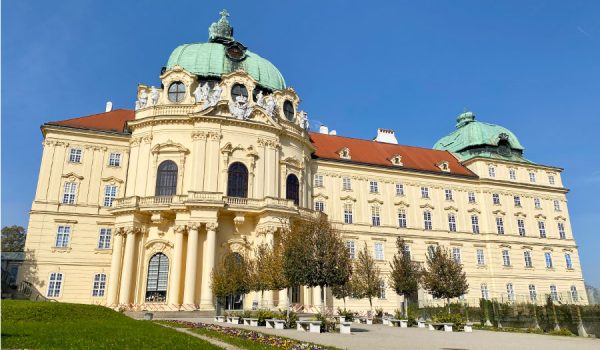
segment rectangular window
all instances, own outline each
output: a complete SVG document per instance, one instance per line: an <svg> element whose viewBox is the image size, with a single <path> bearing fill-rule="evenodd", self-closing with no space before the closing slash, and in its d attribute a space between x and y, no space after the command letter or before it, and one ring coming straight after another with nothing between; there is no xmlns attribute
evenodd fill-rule
<svg viewBox="0 0 600 350"><path fill-rule="evenodd" d="M104 201L103 205L106 207L112 207L112 204L117 195L117 186L113 185L107 185L106 187L105 185L104 197Z"/></svg>
<svg viewBox="0 0 600 350"><path fill-rule="evenodd" d="M546 268L553 268L552 255L550 252L545 252L544 254L545 258Z"/></svg>
<svg viewBox="0 0 600 350"><path fill-rule="evenodd" d="M495 167L491 166L489 168L488 166L488 171L489 177L496 177L496 171Z"/></svg>
<svg viewBox="0 0 600 350"><path fill-rule="evenodd" d="M82 155L82 150L77 148L72 148L70 149L69 158L69 162L76 163L81 163Z"/></svg>
<svg viewBox="0 0 600 350"><path fill-rule="evenodd" d="M399 211L398 209L398 223L400 228L406 228L407 226L407 219L406 212L404 209L400 209Z"/></svg>
<svg viewBox="0 0 600 350"><path fill-rule="evenodd" d="M482 249L477 249L476 253L477 263L480 266L484 266L485 264L485 259L484 250Z"/></svg>
<svg viewBox="0 0 600 350"><path fill-rule="evenodd" d="M541 200L538 198L534 198L534 207L537 209L541 209Z"/></svg>
<svg viewBox="0 0 600 350"><path fill-rule="evenodd" d="M514 169L509 169L509 176L510 180L516 180L516 170Z"/></svg>
<svg viewBox="0 0 600 350"><path fill-rule="evenodd" d="M93 297L103 297L105 293L106 281L106 274L102 273L99 273L94 275L94 279L93 283L92 294Z"/></svg>
<svg viewBox="0 0 600 350"><path fill-rule="evenodd" d="M322 212L324 212L325 203L321 201L316 201L315 204L315 211Z"/></svg>
<svg viewBox="0 0 600 350"><path fill-rule="evenodd" d="M351 178L346 177L342 179L343 189L344 190L350 190L352 189L352 185Z"/></svg>
<svg viewBox="0 0 600 350"><path fill-rule="evenodd" d="M110 249L112 230L109 228L101 228L100 231L98 245L98 249Z"/></svg>
<svg viewBox="0 0 600 350"><path fill-rule="evenodd" d="M548 178L549 184L551 185L555 185L555 177L553 175L549 175Z"/></svg>
<svg viewBox="0 0 600 350"><path fill-rule="evenodd" d="M355 252L356 254L355 247L355 241L351 240L347 240L349 241L346 241L346 245L350 259L355 259Z"/></svg>
<svg viewBox="0 0 600 350"><path fill-rule="evenodd" d="M537 301L537 294L536 290L535 285L531 284L529 286L529 292L530 300L532 303L536 303Z"/></svg>
<svg viewBox="0 0 600 350"><path fill-rule="evenodd" d="M353 211L352 204L347 203L349 204L344 204L344 223L348 224L352 224L353 220Z"/></svg>
<svg viewBox="0 0 600 350"><path fill-rule="evenodd" d="M493 204L496 205L500 205L500 199L499 194L495 193L493 195L492 193Z"/></svg>
<svg viewBox="0 0 600 350"><path fill-rule="evenodd" d="M378 182L376 181L370 181L369 184L370 192L373 193L377 193L379 192L378 187Z"/></svg>
<svg viewBox="0 0 600 350"><path fill-rule="evenodd" d="M432 230L432 216L430 211L424 211L423 215L424 219L424 229L427 230Z"/></svg>
<svg viewBox="0 0 600 350"><path fill-rule="evenodd" d="M404 187L402 183L396 183L395 187L396 191L396 195L400 196L404 196Z"/></svg>
<svg viewBox="0 0 600 350"><path fill-rule="evenodd" d="M486 284L482 284L481 287L481 296L484 300L488 300L489 298L489 293L488 288Z"/></svg>
<svg viewBox="0 0 600 350"><path fill-rule="evenodd" d="M540 237L541 238L546 238L546 234L545 223L542 221L538 221L538 226Z"/></svg>
<svg viewBox="0 0 600 350"><path fill-rule="evenodd" d="M551 285L550 288L550 294L552 301L557 301L559 300L556 286L555 285Z"/></svg>
<svg viewBox="0 0 600 350"><path fill-rule="evenodd" d="M121 154L119 153L110 153L109 158L109 166L115 167L119 167L121 164Z"/></svg>
<svg viewBox="0 0 600 350"><path fill-rule="evenodd" d="M506 286L507 292L507 297L509 302L514 302L515 299L513 286L512 283L508 283Z"/></svg>
<svg viewBox="0 0 600 350"><path fill-rule="evenodd" d="M452 255L455 262L459 264L461 263L461 252L460 248L456 247L453 247L452 250Z"/></svg>
<svg viewBox="0 0 600 350"><path fill-rule="evenodd" d="M427 187L421 187L421 194L422 198L429 198L429 191Z"/></svg>
<svg viewBox="0 0 600 350"><path fill-rule="evenodd" d="M77 187L77 183L73 182L66 182L64 185L64 191L62 204L75 204L76 193Z"/></svg>
<svg viewBox="0 0 600 350"><path fill-rule="evenodd" d="M511 264L509 252L508 250L503 250L502 252L503 266L511 266Z"/></svg>
<svg viewBox="0 0 600 350"><path fill-rule="evenodd" d="M60 295L62 285L63 277L63 273L54 272L50 274L50 276L48 285L47 296L48 297L59 297Z"/></svg>
<svg viewBox="0 0 600 350"><path fill-rule="evenodd" d="M314 186L317 187L322 187L324 186L324 182L323 175L319 174L315 174L314 177Z"/></svg>
<svg viewBox="0 0 600 350"><path fill-rule="evenodd" d="M378 298L381 299L386 299L386 288L385 281L383 280L381 280L379 285Z"/></svg>
<svg viewBox="0 0 600 350"><path fill-rule="evenodd" d="M64 248L68 247L70 239L71 227L69 226L58 226L56 238L55 243L55 247Z"/></svg>
<svg viewBox="0 0 600 350"><path fill-rule="evenodd" d="M375 260L384 260L384 247L382 242L375 242L374 246L375 256Z"/></svg>
<svg viewBox="0 0 600 350"><path fill-rule="evenodd" d="M562 239L566 239L566 235L564 225L564 223L560 222L558 222L557 227L558 225L559 238Z"/></svg>
<svg viewBox="0 0 600 350"><path fill-rule="evenodd" d="M520 196L514 196L514 206L517 207L521 207L521 201Z"/></svg>
<svg viewBox="0 0 600 350"><path fill-rule="evenodd" d="M456 224L456 218L454 213L449 213L448 215L448 219L449 231L454 232L456 232L457 229Z"/></svg>
<svg viewBox="0 0 600 350"><path fill-rule="evenodd" d="M555 200L553 202L554 210L557 211L561 211L560 202L561 201Z"/></svg>
<svg viewBox="0 0 600 350"><path fill-rule="evenodd" d="M373 206L371 207L372 225L375 226L379 226L381 225L380 214L380 207L378 206Z"/></svg>
<svg viewBox="0 0 600 350"><path fill-rule="evenodd" d="M524 220L522 219L517 219L517 224L519 235L523 237L526 235L525 226Z"/></svg>
<svg viewBox="0 0 600 350"><path fill-rule="evenodd" d="M404 251L406 255L407 255L410 260L411 256L411 250L409 245L405 245L405 249Z"/></svg>
<svg viewBox="0 0 600 350"><path fill-rule="evenodd" d="M445 199L448 201L453 201L453 193L451 189L446 189L445 192Z"/></svg>
<svg viewBox="0 0 600 350"><path fill-rule="evenodd" d="M480 233L479 227L478 216L476 215L472 215L471 218L472 228L472 232L476 234Z"/></svg>
<svg viewBox="0 0 600 350"><path fill-rule="evenodd" d="M532 261L531 252L529 251L525 251L524 254L525 267L530 268L532 267Z"/></svg>
<svg viewBox="0 0 600 350"><path fill-rule="evenodd" d="M536 174L534 172L530 172L529 175L530 182L535 183L536 181Z"/></svg>
<svg viewBox="0 0 600 350"><path fill-rule="evenodd" d="M497 234L502 235L504 234L504 229L503 218L501 217L496 217Z"/></svg>
<svg viewBox="0 0 600 350"><path fill-rule="evenodd" d="M566 268L569 269L573 269L573 266L571 256L569 253L565 253L565 258Z"/></svg>
<svg viewBox="0 0 600 350"><path fill-rule="evenodd" d="M476 199L475 194L474 192L468 192L468 202L472 204L472 203L476 203Z"/></svg>

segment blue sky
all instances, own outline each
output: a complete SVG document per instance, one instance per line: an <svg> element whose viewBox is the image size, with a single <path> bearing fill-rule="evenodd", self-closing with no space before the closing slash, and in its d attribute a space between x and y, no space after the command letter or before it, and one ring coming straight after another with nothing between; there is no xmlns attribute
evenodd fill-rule
<svg viewBox="0 0 600 350"><path fill-rule="evenodd" d="M428 147L454 128L455 118L465 107L475 112L480 120L500 124L514 131L526 149L526 157L536 162L565 168L563 179L569 190L569 208L586 280L600 287L600 161L598 135L600 128L600 1L371 1L365 2L333 1L187 1L2 1L2 225L18 224L26 226L38 175L42 136L38 127L45 122L101 112L108 99L118 108L133 108L137 83L159 84L158 76L171 51L179 44L206 41L208 28L223 7L229 9L236 39L275 64L302 98L302 106L313 123L322 122L346 136L372 139L378 127L395 129L400 143Z"/></svg>

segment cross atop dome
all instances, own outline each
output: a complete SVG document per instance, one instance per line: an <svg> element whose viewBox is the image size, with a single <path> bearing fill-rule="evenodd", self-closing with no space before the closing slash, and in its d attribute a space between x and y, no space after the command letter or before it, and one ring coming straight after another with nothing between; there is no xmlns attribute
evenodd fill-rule
<svg viewBox="0 0 600 350"><path fill-rule="evenodd" d="M212 23L209 29L209 42L226 42L234 40L233 35L233 27L231 27L227 18L229 15L228 10L224 9L220 12L221 18L216 22Z"/></svg>

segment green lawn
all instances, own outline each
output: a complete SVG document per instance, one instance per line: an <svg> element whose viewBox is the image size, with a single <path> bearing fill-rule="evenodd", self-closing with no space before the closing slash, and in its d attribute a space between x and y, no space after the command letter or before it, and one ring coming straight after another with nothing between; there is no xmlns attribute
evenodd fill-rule
<svg viewBox="0 0 600 350"><path fill-rule="evenodd" d="M11 349L17 348L38 349L167 349L171 350L182 349L221 349L202 340L147 321L138 321L102 306L44 302L38 302L3 300L1 306L2 334L2 348Z"/></svg>

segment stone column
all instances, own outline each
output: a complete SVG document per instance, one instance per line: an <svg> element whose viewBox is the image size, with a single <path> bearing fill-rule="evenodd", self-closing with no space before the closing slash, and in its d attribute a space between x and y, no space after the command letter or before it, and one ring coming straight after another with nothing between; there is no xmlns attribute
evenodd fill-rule
<svg viewBox="0 0 600 350"><path fill-rule="evenodd" d="M312 288L313 290L313 306L319 308L320 308L321 304L321 287L317 286Z"/></svg>
<svg viewBox="0 0 600 350"><path fill-rule="evenodd" d="M279 291L278 303L277 307L280 309L283 309L288 307L289 300L288 299L288 293L289 289L286 288Z"/></svg>
<svg viewBox="0 0 600 350"><path fill-rule="evenodd" d="M119 304L130 304L131 302L130 295L131 297L131 288L135 261L136 241L136 232L140 229L134 228L128 228L126 231L127 239L126 237L125 252L123 262L123 269L121 279L121 283L119 297Z"/></svg>
<svg viewBox="0 0 600 350"><path fill-rule="evenodd" d="M180 292L181 280L183 249L184 242L184 238L185 226L176 226L175 229L175 239L173 260L171 277L170 278L169 293L169 297L168 304L173 305L180 305Z"/></svg>
<svg viewBox="0 0 600 350"><path fill-rule="evenodd" d="M203 253L202 283L201 290L201 309L210 310L214 310L213 297L213 293L212 293L210 277L215 265L216 241L216 231L218 227L218 223L207 223L206 228L207 230L206 249Z"/></svg>
<svg viewBox="0 0 600 350"><path fill-rule="evenodd" d="M122 229L116 229L113 241L112 254L110 276L108 285L107 298L107 306L112 307L116 305L118 301L119 282L122 266L122 258L123 238L123 234Z"/></svg>
<svg viewBox="0 0 600 350"><path fill-rule="evenodd" d="M195 300L196 288L196 280L198 260L198 235L199 223L191 223L188 228L188 235L187 250L186 265L185 280L183 304L187 306L196 306Z"/></svg>

